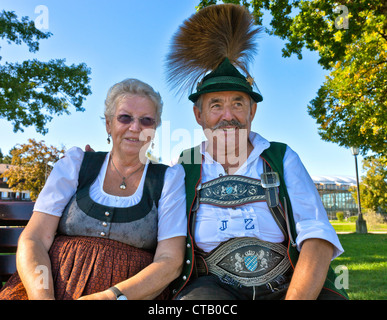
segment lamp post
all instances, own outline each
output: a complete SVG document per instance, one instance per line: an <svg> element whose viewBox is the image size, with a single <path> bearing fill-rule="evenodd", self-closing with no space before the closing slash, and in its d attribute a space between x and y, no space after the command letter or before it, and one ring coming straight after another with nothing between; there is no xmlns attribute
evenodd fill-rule
<svg viewBox="0 0 387 320"><path fill-rule="evenodd" d="M359 233L367 233L367 229L366 222L363 218L361 210L360 193L359 184L358 167L357 160L357 156L359 153L359 149L356 147L351 147L351 151L352 155L354 155L355 159L356 177L357 187L357 191L358 211L358 218L356 222L356 232Z"/></svg>

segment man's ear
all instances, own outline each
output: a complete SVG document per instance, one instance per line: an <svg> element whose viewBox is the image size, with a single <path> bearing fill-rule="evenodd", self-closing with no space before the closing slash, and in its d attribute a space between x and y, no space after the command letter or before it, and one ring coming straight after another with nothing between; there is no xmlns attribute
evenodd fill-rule
<svg viewBox="0 0 387 320"><path fill-rule="evenodd" d="M202 126L202 119L201 115L202 116L201 112L197 106L195 105L194 104L193 109L194 113L197 123Z"/></svg>
<svg viewBox="0 0 387 320"><path fill-rule="evenodd" d="M257 110L257 103L255 103L251 105L250 112L250 118L252 122L254 118Z"/></svg>

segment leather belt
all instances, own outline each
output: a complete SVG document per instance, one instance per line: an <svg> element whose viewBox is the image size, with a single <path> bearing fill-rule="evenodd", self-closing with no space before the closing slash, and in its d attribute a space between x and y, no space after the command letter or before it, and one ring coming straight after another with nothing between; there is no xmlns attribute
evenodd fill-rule
<svg viewBox="0 0 387 320"><path fill-rule="evenodd" d="M198 255L197 266L198 275L205 275L210 273L216 275L221 279L226 278L230 278L241 285L249 287L254 286L259 286L268 283L281 275L284 275L290 268L290 262L287 253L287 249L282 243L273 243L260 240L255 238L244 237L242 238L234 238L221 244L208 255Z"/></svg>

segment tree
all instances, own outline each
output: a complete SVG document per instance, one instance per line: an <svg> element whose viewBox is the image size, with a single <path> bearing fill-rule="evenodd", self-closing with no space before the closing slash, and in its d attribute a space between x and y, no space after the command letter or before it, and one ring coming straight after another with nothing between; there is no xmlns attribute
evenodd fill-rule
<svg viewBox="0 0 387 320"><path fill-rule="evenodd" d="M222 2L242 4L251 9L258 25L262 25L263 10L268 10L272 17L270 24L271 28L266 29L269 34L275 35L286 41L282 50L284 58L295 54L301 60L303 48L319 52L319 64L331 73L308 107L309 114L316 119L319 129L319 133L323 140L334 142L347 147L358 146L363 155L370 151L380 155L385 155L387 151L387 114L386 110L387 92L387 4L385 0L341 0L339 6L337 0L239 0L226 0ZM198 11L204 7L219 2L215 0L202 0L197 7Z"/></svg>
<svg viewBox="0 0 387 320"><path fill-rule="evenodd" d="M53 115L70 114L70 105L74 106L76 111L84 111L82 105L85 99L91 92L89 85L88 86L90 70L84 63L77 65L66 66L65 59L59 59L42 62L35 59L16 63L5 63L0 65L0 117L12 122L14 128L14 132L23 131L23 127L35 126L38 133L44 134L48 132L46 124L53 119ZM18 45L25 43L28 47L30 52L34 53L39 50L39 40L50 38L52 34L48 32L44 33L36 28L34 22L27 17L23 17L20 22L14 12L7 12L3 10L0 14L0 38L7 40L8 44L14 43Z"/></svg>
<svg viewBox="0 0 387 320"><path fill-rule="evenodd" d="M366 175L362 177L362 181L360 185L360 190L362 205L366 208L371 209L376 212L382 212L387 213L387 157L369 157L363 161L363 168L367 170Z"/></svg>
<svg viewBox="0 0 387 320"><path fill-rule="evenodd" d="M387 16L377 16L372 12L359 12L359 16L366 15L366 20L362 36L352 43L347 45L342 61L338 61L327 79L318 92L318 96L312 100L308 109L311 116L316 119L319 126L319 133L323 140L334 142L346 147L359 146L363 154L370 151L380 155L387 155L387 42L382 29L386 27Z"/></svg>
<svg viewBox="0 0 387 320"><path fill-rule="evenodd" d="M10 151L12 158L11 163L12 167L3 173L2 177L8 178L7 182L12 191L30 191L30 196L32 200L36 200L45 183L46 179L49 175L52 169L52 163L57 162L64 153L65 152L64 148L60 149L52 146L49 147L44 144L44 141L37 142L33 139L29 139L27 144L17 145Z"/></svg>
<svg viewBox="0 0 387 320"><path fill-rule="evenodd" d="M9 155L5 155L5 157L1 150L0 148L0 164L11 164L11 157Z"/></svg>

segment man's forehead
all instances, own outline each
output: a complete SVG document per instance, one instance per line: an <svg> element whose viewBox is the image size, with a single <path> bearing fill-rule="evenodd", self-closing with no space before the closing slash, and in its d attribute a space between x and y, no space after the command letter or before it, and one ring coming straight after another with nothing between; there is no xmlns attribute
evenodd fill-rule
<svg viewBox="0 0 387 320"><path fill-rule="evenodd" d="M205 93L203 96L203 100L208 101L222 101L227 100L238 101L245 100L249 101L250 100L249 95L243 92L235 91L220 91L222 92L217 92Z"/></svg>

